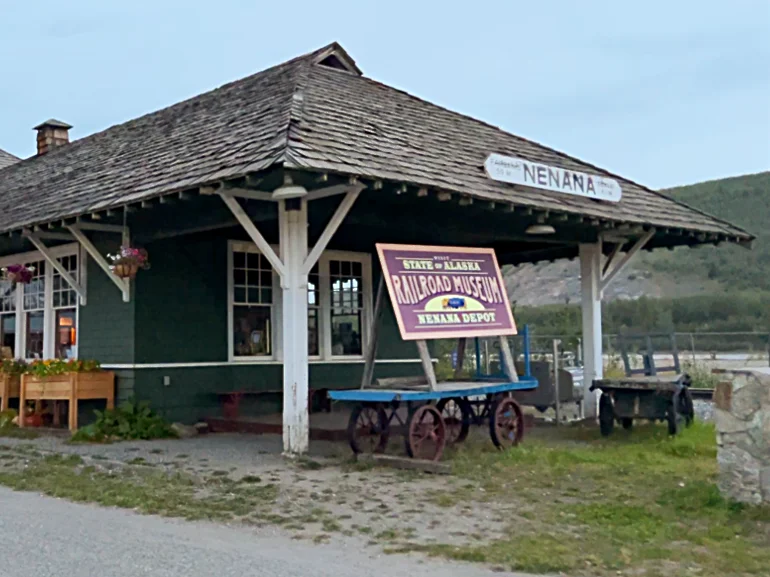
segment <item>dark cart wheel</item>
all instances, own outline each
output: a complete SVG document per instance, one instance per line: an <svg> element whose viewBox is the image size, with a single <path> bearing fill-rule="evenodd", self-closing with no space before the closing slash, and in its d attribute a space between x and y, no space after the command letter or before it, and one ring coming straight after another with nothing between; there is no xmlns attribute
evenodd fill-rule
<svg viewBox="0 0 770 577"><path fill-rule="evenodd" d="M681 392L679 412L684 416L686 427L690 427L693 423L695 418L694 404L691 392L686 386Z"/></svg>
<svg viewBox="0 0 770 577"><path fill-rule="evenodd" d="M684 419L682 412L681 414L682 400L681 391L677 391L673 396L672 400L667 407L666 415L666 419L669 435L677 435L681 427L681 423Z"/></svg>
<svg viewBox="0 0 770 577"><path fill-rule="evenodd" d="M490 436L494 444L499 448L504 449L515 446L522 440L524 432L524 425L523 414L519 405L515 400L509 397L504 397L497 400L491 409L490 426Z"/></svg>
<svg viewBox="0 0 770 577"><path fill-rule="evenodd" d="M601 435L606 437L612 434L614 427L614 420L615 422L613 405L611 397L606 393L602 393L599 400L599 422Z"/></svg>
<svg viewBox="0 0 770 577"><path fill-rule="evenodd" d="M467 438L472 417L471 413L472 409L469 402L463 398L444 398L439 401L436 407L441 414L445 424L447 437L446 444L450 445L463 442Z"/></svg>
<svg viewBox="0 0 770 577"><path fill-rule="evenodd" d="M383 453L388 443L389 431L387 417L385 411L381 406L362 404L355 407L350 416L347 432L349 443L354 453Z"/></svg>
<svg viewBox="0 0 770 577"><path fill-rule="evenodd" d="M441 458L447 439L447 430L440 411L435 406L426 404L419 407L410 414L407 425L406 448L409 457L414 458L437 461Z"/></svg>
<svg viewBox="0 0 770 577"><path fill-rule="evenodd" d="M623 429L627 430L631 430L633 426L633 419L631 418L621 418L620 421L623 428Z"/></svg>

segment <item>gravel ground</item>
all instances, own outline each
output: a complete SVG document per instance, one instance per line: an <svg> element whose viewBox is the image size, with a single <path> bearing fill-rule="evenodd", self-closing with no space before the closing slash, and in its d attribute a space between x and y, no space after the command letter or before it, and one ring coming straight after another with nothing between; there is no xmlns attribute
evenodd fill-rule
<svg viewBox="0 0 770 577"><path fill-rule="evenodd" d="M127 442L102 445L94 444L68 444L65 438L45 436L32 440L0 438L0 446L33 448L44 454L77 454L93 466L136 466L183 472L204 480L256 478L263 484L270 483L279 487L279 496L273 507L275 514L298 518L314 510L320 522L297 528L295 536L307 539L330 539L359 534L362 546L368 543L386 546L401 539L420 544L438 543L463 545L502 537L511 519L510 512L442 498L444 494L455 491L461 481L452 476L419 475L409 471L381 469L375 472L343 466L350 456L350 448L344 443L313 442L309 458L294 462L280 456L282 438L276 435L207 434L188 439ZM335 530L329 531L328 519L334 519L339 525ZM489 442L485 430L471 433L481 435ZM526 504L521 504L520 511L526 511Z"/></svg>
<svg viewBox="0 0 770 577"><path fill-rule="evenodd" d="M26 577L30 575L66 575L70 577L90 577L97 574L115 577L153 576L158 577L260 576L281 577L382 577L408 575L415 577L483 577L494 574L482 567L400 555L381 555L371 549L362 549L355 540L350 539L319 545L294 540L278 531L182 522L150 516L140 516L127 511L74 504L29 493L16 493L0 487L0 543L0 565L3 577ZM514 577L532 577L521 573L497 573Z"/></svg>

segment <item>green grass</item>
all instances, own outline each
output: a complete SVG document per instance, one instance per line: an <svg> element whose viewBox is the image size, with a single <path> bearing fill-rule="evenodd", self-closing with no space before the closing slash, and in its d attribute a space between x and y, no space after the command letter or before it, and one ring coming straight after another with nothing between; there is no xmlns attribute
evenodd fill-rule
<svg viewBox="0 0 770 577"><path fill-rule="evenodd" d="M452 559L482 562L528 572L566 572L572 574L611 575L627 571L640 576L693 574L703 577L722 577L728 575L767 575L770 564L770 507L747 507L723 499L715 484L717 470L715 436L712 426L697 424L676 438L668 437L663 426L642 426L629 433L621 430L609 439L602 439L594 428L572 428L548 431L548 438L530 439L514 450L500 453L477 443L457 450L452 461L455 474L470 482L450 492L438 492L432 497L438 505L476 501L493 511L507 512L510 522L503 537L489 542L461 546L400 544L393 551L415 550Z"/></svg>
<svg viewBox="0 0 770 577"><path fill-rule="evenodd" d="M247 515L266 514L277 498L278 488L272 485L257 486L227 487L220 490L200 486L194 478L177 473L172 474L150 470L144 467L126 467L117 471L100 470L93 466L84 467L82 458L76 455L64 456L56 455L29 461L29 466L0 470L0 484L16 490L32 491L76 502L89 502L101 505L133 509L144 513L191 519L205 519L219 521L229 521Z"/></svg>

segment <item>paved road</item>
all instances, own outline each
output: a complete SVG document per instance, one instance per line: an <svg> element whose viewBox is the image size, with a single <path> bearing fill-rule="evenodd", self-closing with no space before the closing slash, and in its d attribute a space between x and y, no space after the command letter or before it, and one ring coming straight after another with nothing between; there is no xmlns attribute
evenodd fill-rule
<svg viewBox="0 0 770 577"><path fill-rule="evenodd" d="M17 493L0 487L0 574L4 577L28 577L32 575L65 575L69 577L136 577L148 575L155 577L397 577L408 575L412 577L487 577L506 574L487 571L477 566L447 563L415 557L380 555L372 548L363 549L354 541L322 545L315 545L306 541L296 541L277 533L200 523L191 523L134 514L128 511L76 504L29 493Z"/></svg>

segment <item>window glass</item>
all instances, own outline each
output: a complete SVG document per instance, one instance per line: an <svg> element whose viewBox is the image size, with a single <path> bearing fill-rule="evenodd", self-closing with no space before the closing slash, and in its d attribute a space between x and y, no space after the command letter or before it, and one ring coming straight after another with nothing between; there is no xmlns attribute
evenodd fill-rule
<svg viewBox="0 0 770 577"><path fill-rule="evenodd" d="M53 308L77 307L77 293L61 275L54 268L53 273L53 282L52 289ZM72 278L77 281L78 277L77 262L77 257L74 255L63 257L58 259L70 276Z"/></svg>
<svg viewBox="0 0 770 577"><path fill-rule="evenodd" d="M330 320L332 348L332 355L336 356L357 355L362 355L362 346L363 290L363 279L362 264L356 261L340 260L333 260L329 262L331 293L331 316Z"/></svg>
<svg viewBox="0 0 770 577"><path fill-rule="evenodd" d="M272 292L273 274L269 261L260 254L234 251L232 276L233 290L233 355L237 357L272 356L272 310L273 296Z"/></svg>
<svg viewBox="0 0 770 577"><path fill-rule="evenodd" d="M56 332L54 357L62 359L71 359L77 357L77 340L76 313L76 309L61 309L56 311L55 320Z"/></svg>
<svg viewBox="0 0 770 577"><path fill-rule="evenodd" d="M16 317L15 313L7 314L0 314L0 346L7 350L10 349L9 352L12 357L15 356L16 323Z"/></svg>
<svg viewBox="0 0 770 577"><path fill-rule="evenodd" d="M308 277L308 355L317 357L320 353L320 328L319 324L320 310L320 281L318 264L316 264L311 271Z"/></svg>

